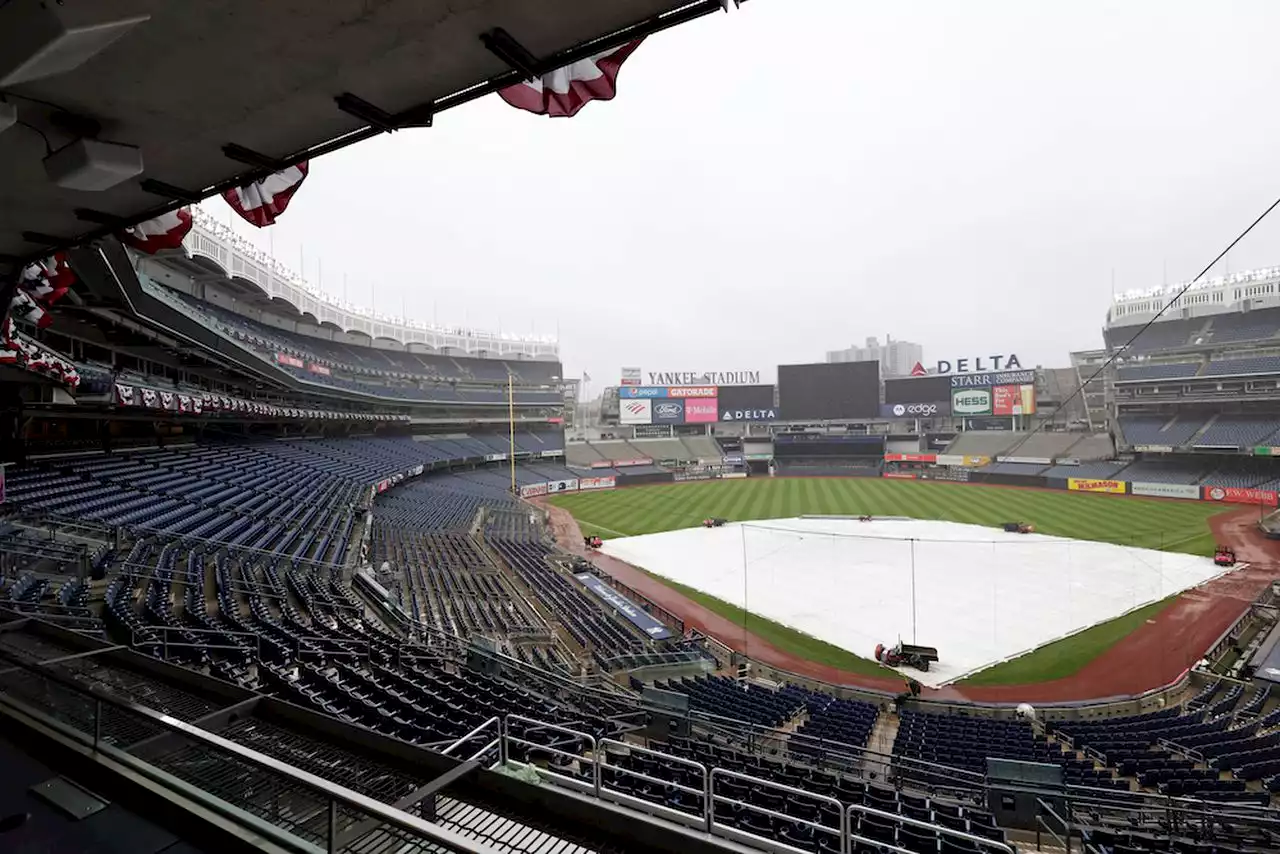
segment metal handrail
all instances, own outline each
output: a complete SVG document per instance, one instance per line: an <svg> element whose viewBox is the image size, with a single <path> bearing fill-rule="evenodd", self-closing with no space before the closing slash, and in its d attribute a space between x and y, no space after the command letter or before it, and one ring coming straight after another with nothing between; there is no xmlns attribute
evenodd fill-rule
<svg viewBox="0 0 1280 854"><path fill-rule="evenodd" d="M501 721L499 717L493 716L488 719L451 743L446 747L440 751L444 755L450 755L456 748L469 741L491 726L495 724L500 738L502 731ZM488 750L487 746L481 752Z"/></svg>
<svg viewBox="0 0 1280 854"><path fill-rule="evenodd" d="M111 706L143 719L151 724L217 751L228 753L247 764L264 769L327 799L330 805L330 843L334 842L336 807L340 804L457 852L468 854L497 854L496 849L473 841L455 832L429 822L362 794L160 712L113 696L92 686L86 686L36 665L18 663L19 667L92 699L94 703L94 733L84 733L56 719L62 729L79 735L79 739L98 752L109 753L118 759L127 758L129 764L161 771L122 750L101 743L101 715L103 706ZM15 708L25 705L0 692L0 703Z"/></svg>
<svg viewBox="0 0 1280 854"><path fill-rule="evenodd" d="M505 717L502 732L503 747L502 758L505 763L510 757L508 742L512 742L576 760L581 761L583 756L516 736L510 734L510 723L514 721L531 725L538 728L551 730L585 740L590 747L592 767L593 789L596 799L600 797L601 779L597 740L594 736L554 724L514 714L509 714ZM567 776L547 769L546 773L559 777Z"/></svg>
<svg viewBox="0 0 1280 854"><path fill-rule="evenodd" d="M1071 837L1071 825L1069 821L1058 815L1051 805L1041 798L1037 797L1036 802L1040 810L1036 816L1037 826L1037 848L1039 848L1039 836L1041 827L1053 837L1055 841L1069 852ZM1046 814L1057 820L1062 825L1065 838L1051 828L1045 818Z"/></svg>
<svg viewBox="0 0 1280 854"><path fill-rule="evenodd" d="M620 773L649 782L671 787L683 792L691 794L703 799L703 813L707 812L705 804L710 794L710 779L707 766L699 762L669 755L649 748L631 744L613 739L604 738L599 741L600 754L595 758L600 769L601 791L630 797L624 792L619 792L606 786L603 773L606 768L611 768L616 773ZM631 753L647 754L690 767L700 772L703 783L699 789L648 775L642 772L631 770L608 762L610 746L620 747Z"/></svg>

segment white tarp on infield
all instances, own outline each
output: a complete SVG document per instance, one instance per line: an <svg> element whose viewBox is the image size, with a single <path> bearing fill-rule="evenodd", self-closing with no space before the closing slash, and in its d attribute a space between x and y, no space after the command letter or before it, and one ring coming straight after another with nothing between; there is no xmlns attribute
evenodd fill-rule
<svg viewBox="0 0 1280 854"><path fill-rule="evenodd" d="M927 674L905 670L924 684L938 686L1211 579L1223 571L1207 558L1033 534L1021 535L987 527L936 521L805 518L762 521L607 540L603 552L868 658L877 643L911 642L938 647L941 661Z"/></svg>

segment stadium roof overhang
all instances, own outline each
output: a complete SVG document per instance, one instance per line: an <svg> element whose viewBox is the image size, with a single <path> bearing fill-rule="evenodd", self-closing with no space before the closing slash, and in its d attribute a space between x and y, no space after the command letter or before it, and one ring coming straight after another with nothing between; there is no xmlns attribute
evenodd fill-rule
<svg viewBox="0 0 1280 854"><path fill-rule="evenodd" d="M53 250L83 242L389 130L430 125L433 115L526 78L722 8L720 0L463 0L296 0L171 3L160 0L7 0L0 11L0 135L0 276ZM67 190L51 180L42 164L48 153L83 138L140 148L145 171L107 190ZM15 107L17 123L4 130L7 108Z"/></svg>

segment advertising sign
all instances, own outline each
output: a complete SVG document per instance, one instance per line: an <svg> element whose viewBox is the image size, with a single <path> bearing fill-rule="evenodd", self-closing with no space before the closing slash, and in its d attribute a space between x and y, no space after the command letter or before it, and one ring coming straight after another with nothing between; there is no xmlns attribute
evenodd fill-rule
<svg viewBox="0 0 1280 854"><path fill-rule="evenodd" d="M548 483L542 483L525 485L520 487L520 493L521 497L529 497L546 495L548 490Z"/></svg>
<svg viewBox="0 0 1280 854"><path fill-rule="evenodd" d="M719 421L730 422L769 422L782 420L777 408L773 407L755 409L720 409Z"/></svg>
<svg viewBox="0 0 1280 854"><path fill-rule="evenodd" d="M606 477L591 477L579 479L579 489L583 491L605 489L613 489L616 485L616 479L612 476Z"/></svg>
<svg viewBox="0 0 1280 854"><path fill-rule="evenodd" d="M926 402L883 404L880 408L880 417L885 418L925 418L948 414L951 408L951 402L945 401L941 402Z"/></svg>
<svg viewBox="0 0 1280 854"><path fill-rule="evenodd" d="M992 391L988 388L953 389L951 406L953 414L960 416L984 416L992 414Z"/></svg>
<svg viewBox="0 0 1280 854"><path fill-rule="evenodd" d="M1030 370L1024 371L1015 371L993 372L965 374L954 374L949 377L952 389L965 388L988 387L1000 385L1011 385L1034 384L1035 380L1035 372Z"/></svg>
<svg viewBox="0 0 1280 854"><path fill-rule="evenodd" d="M669 371L667 372L649 372L648 377L650 386L741 385L760 384L760 371Z"/></svg>
<svg viewBox="0 0 1280 854"><path fill-rule="evenodd" d="M771 385L753 385L749 386L733 386L720 388L718 396L719 411L718 420L729 422L767 422L781 420L775 401L776 389Z"/></svg>
<svg viewBox="0 0 1280 854"><path fill-rule="evenodd" d="M278 363L298 368L304 368L304 361L289 354L278 352L275 354Z"/></svg>
<svg viewBox="0 0 1280 854"><path fill-rule="evenodd" d="M966 420L965 425L968 431L1000 431L1012 429L1011 419L1007 417L998 418L992 417L975 417Z"/></svg>
<svg viewBox="0 0 1280 854"><path fill-rule="evenodd" d="M590 573L582 573L575 576L588 590L639 628L648 636L656 640L672 637L673 633L666 627L649 614L603 582L600 578Z"/></svg>
<svg viewBox="0 0 1280 854"><path fill-rule="evenodd" d="M566 479L551 481L546 484L548 493L555 493L577 491L579 487L579 481L576 477L572 479Z"/></svg>
<svg viewBox="0 0 1280 854"><path fill-rule="evenodd" d="M669 396L668 391L668 387L663 386L659 387L649 386L630 386L619 388L619 395L620 399L664 398Z"/></svg>
<svg viewBox="0 0 1280 854"><path fill-rule="evenodd" d="M484 460L487 462L498 462L507 460L508 456L507 454L499 453L484 454Z"/></svg>
<svg viewBox="0 0 1280 854"><path fill-rule="evenodd" d="M640 368L636 367L625 367L621 369L621 375L620 386L637 386L641 385L642 379L642 373Z"/></svg>
<svg viewBox="0 0 1280 854"><path fill-rule="evenodd" d="M659 399L651 402L652 423L679 424L685 421L685 400Z"/></svg>
<svg viewBox="0 0 1280 854"><path fill-rule="evenodd" d="M974 468L984 466L990 463L990 457L978 455L938 455L935 462L939 465L948 466L954 466Z"/></svg>
<svg viewBox="0 0 1280 854"><path fill-rule="evenodd" d="M598 460L590 462L589 467L592 469L601 469L613 467L613 462L610 460Z"/></svg>
<svg viewBox="0 0 1280 854"><path fill-rule="evenodd" d="M1053 464L1053 459L1046 457L1005 456L997 456L997 461L1015 464L1034 465L1042 465L1047 466Z"/></svg>
<svg viewBox="0 0 1280 854"><path fill-rule="evenodd" d="M713 479L713 473L706 471L686 471L684 472L676 472L673 476L674 482L680 482L709 480Z"/></svg>
<svg viewBox="0 0 1280 854"><path fill-rule="evenodd" d="M930 451L943 451L956 438L956 434L952 433L926 433L926 449Z"/></svg>
<svg viewBox="0 0 1280 854"><path fill-rule="evenodd" d="M668 396L675 398L713 398L717 397L718 390L716 386L677 386L679 387L668 387Z"/></svg>
<svg viewBox="0 0 1280 854"><path fill-rule="evenodd" d="M712 423L718 421L719 411L717 399L713 397L709 398L691 398L685 401L685 408L684 413L685 423L691 424L704 423Z"/></svg>
<svg viewBox="0 0 1280 854"><path fill-rule="evenodd" d="M937 460L937 455L933 454L895 453L885 453L884 460L888 462L902 462L935 463Z"/></svg>
<svg viewBox="0 0 1280 854"><path fill-rule="evenodd" d="M630 400L620 403L620 424L628 424L646 425L652 423L652 400Z"/></svg>
<svg viewBox="0 0 1280 854"><path fill-rule="evenodd" d="M970 357L938 361L936 373L941 374L958 374L979 373L991 371L1012 371L1022 368L1019 358L1016 354L998 354L986 356Z"/></svg>
<svg viewBox="0 0 1280 854"><path fill-rule="evenodd" d="M634 459L623 459L611 461L611 465L616 468L630 467L635 466L648 466L653 464L652 458L638 458Z"/></svg>
<svg viewBox="0 0 1280 854"><path fill-rule="evenodd" d="M1201 498L1201 487L1197 485L1145 482L1131 482L1129 488L1130 494L1143 496L1162 497L1195 500Z"/></svg>
<svg viewBox="0 0 1280 854"><path fill-rule="evenodd" d="M309 372L324 376L331 376L331 371L329 367L316 363L308 363L307 368Z"/></svg>
<svg viewBox="0 0 1280 854"><path fill-rule="evenodd" d="M1275 506L1277 502L1277 491L1246 488L1210 486L1204 487L1203 499L1207 501Z"/></svg>
<svg viewBox="0 0 1280 854"><path fill-rule="evenodd" d="M882 473L882 477L892 479L916 479L917 477L916 473L910 472L891 472L887 471Z"/></svg>
<svg viewBox="0 0 1280 854"><path fill-rule="evenodd" d="M1068 478L1068 490L1075 491L1118 494L1124 494L1126 490L1126 482L1114 480L1104 480Z"/></svg>
<svg viewBox="0 0 1280 854"><path fill-rule="evenodd" d="M996 386L992 388L992 414L998 416L1026 415L1035 414L1035 386L1028 384L1023 385L1008 385Z"/></svg>
<svg viewBox="0 0 1280 854"><path fill-rule="evenodd" d="M1253 454L1260 456L1280 456L1280 447L1266 446L1258 446L1253 449Z"/></svg>

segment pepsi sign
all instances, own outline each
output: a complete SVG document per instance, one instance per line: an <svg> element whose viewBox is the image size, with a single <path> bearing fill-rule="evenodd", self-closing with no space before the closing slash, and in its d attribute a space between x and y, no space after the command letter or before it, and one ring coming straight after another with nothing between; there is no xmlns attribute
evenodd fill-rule
<svg viewBox="0 0 1280 854"><path fill-rule="evenodd" d="M641 399L664 398L669 397L669 388L665 386L628 386L619 388L619 396L624 399Z"/></svg>

